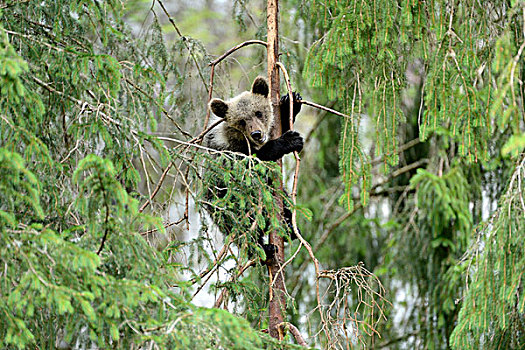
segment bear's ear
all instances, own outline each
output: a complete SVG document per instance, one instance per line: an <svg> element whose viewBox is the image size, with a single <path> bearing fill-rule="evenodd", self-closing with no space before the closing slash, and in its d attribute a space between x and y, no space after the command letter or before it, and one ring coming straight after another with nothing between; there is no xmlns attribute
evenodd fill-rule
<svg viewBox="0 0 525 350"><path fill-rule="evenodd" d="M221 118L225 118L228 110L228 105L223 100L216 98L214 98L210 103L210 107L214 114Z"/></svg>
<svg viewBox="0 0 525 350"><path fill-rule="evenodd" d="M269 92L269 87L267 82L265 78L261 77L257 77L254 81L251 89L252 93L261 95L265 97L267 97Z"/></svg>

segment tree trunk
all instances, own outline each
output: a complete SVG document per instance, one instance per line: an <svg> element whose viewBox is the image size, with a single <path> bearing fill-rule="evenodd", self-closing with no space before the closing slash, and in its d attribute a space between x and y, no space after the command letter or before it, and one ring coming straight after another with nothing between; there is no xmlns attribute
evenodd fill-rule
<svg viewBox="0 0 525 350"><path fill-rule="evenodd" d="M269 322L269 334L275 338L280 338L279 325L284 321L285 307L285 292L283 272L278 274L279 268L284 263L284 239L278 235L276 231L271 231L269 239L269 243L275 245L278 250L275 255L275 259L270 260L268 267L270 280ZM279 48L278 43L278 0L267 0L267 51L268 73L270 92L270 97L273 108L275 121L272 133L272 138L276 138L280 136L282 132L281 128L279 102L280 98L279 93L279 73L277 65ZM281 198L276 198L278 207L279 222L281 222L281 216L283 205ZM274 184L282 188L282 182ZM279 160L279 165L282 166L282 162Z"/></svg>

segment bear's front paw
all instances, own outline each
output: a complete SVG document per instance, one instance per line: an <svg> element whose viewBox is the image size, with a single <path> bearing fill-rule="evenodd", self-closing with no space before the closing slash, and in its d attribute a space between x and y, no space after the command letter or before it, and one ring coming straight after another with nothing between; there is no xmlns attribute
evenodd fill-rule
<svg viewBox="0 0 525 350"><path fill-rule="evenodd" d="M303 149L304 142L303 138L299 132L289 130L281 136L282 139L287 142L288 147L289 145L290 152L296 151L299 152Z"/></svg>
<svg viewBox="0 0 525 350"><path fill-rule="evenodd" d="M292 92L293 100L293 106L294 116L298 114L300 112L302 104L301 105L302 98L299 92ZM285 110L289 111L289 95L288 93L284 95L280 98L280 103L281 107L283 104L288 108Z"/></svg>

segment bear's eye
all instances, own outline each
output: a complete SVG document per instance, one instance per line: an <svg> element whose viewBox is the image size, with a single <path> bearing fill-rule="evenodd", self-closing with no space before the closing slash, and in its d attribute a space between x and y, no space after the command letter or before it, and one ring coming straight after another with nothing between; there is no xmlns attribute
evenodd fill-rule
<svg viewBox="0 0 525 350"><path fill-rule="evenodd" d="M244 120L240 120L238 123L239 126L242 127L246 126L246 121Z"/></svg>
<svg viewBox="0 0 525 350"><path fill-rule="evenodd" d="M262 118L262 112L258 111L257 112L256 110L255 115L257 118Z"/></svg>

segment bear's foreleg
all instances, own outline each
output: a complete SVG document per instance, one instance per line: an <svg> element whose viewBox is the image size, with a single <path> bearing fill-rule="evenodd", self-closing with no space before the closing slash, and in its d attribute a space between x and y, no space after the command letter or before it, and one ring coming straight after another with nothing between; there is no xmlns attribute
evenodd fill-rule
<svg viewBox="0 0 525 350"><path fill-rule="evenodd" d="M265 145L255 152L258 158L264 161L276 161L281 158L286 154L291 153L295 151L300 152L303 147L304 141L301 135L297 132L289 130L282 135L277 139L268 141Z"/></svg>
<svg viewBox="0 0 525 350"><path fill-rule="evenodd" d="M281 97L280 102L280 112L282 129L282 133L284 133L290 129L289 116L289 94L286 94ZM303 99L300 94L296 92L293 92L293 122L295 122L296 116L300 112L302 104L299 102Z"/></svg>

